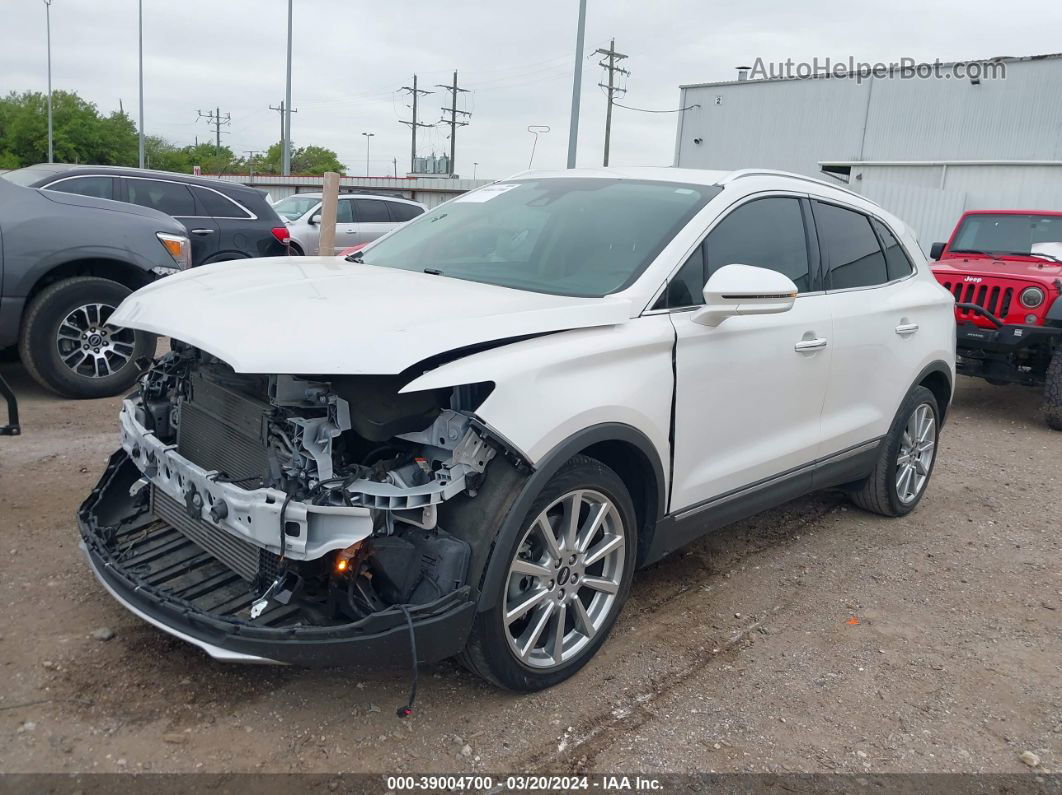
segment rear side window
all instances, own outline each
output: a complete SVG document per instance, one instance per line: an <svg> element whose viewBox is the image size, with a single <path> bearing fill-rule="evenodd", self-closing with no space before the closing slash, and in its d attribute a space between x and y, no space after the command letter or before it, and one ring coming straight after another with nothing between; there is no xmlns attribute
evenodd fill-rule
<svg viewBox="0 0 1062 795"><path fill-rule="evenodd" d="M193 185L191 189L195 196L202 214L215 218L234 218L245 219L250 217L246 211L216 191Z"/></svg>
<svg viewBox="0 0 1062 795"><path fill-rule="evenodd" d="M826 289L837 290L879 285L888 281L886 261L868 217L860 213L833 205L815 201L815 218L819 237L829 264Z"/></svg>
<svg viewBox="0 0 1062 795"><path fill-rule="evenodd" d="M191 193L185 184L146 179L126 179L129 201L135 204L152 208L172 216L196 216L195 202Z"/></svg>
<svg viewBox="0 0 1062 795"><path fill-rule="evenodd" d="M884 249L887 269L888 281L899 279L913 272L913 266L905 251L896 238L887 227L876 219L872 219L872 223L880 238Z"/></svg>
<svg viewBox="0 0 1062 795"><path fill-rule="evenodd" d="M360 223L380 222L387 223L391 223L391 218L388 212L387 203L381 200L365 199L355 199L355 219Z"/></svg>
<svg viewBox="0 0 1062 795"><path fill-rule="evenodd" d="M390 220L397 223L409 221L423 213L423 209L414 205L395 202L385 202L390 213Z"/></svg>
<svg viewBox="0 0 1062 795"><path fill-rule="evenodd" d="M100 176L87 176L63 180L48 186L49 190L107 199L114 199L114 181L112 177Z"/></svg>

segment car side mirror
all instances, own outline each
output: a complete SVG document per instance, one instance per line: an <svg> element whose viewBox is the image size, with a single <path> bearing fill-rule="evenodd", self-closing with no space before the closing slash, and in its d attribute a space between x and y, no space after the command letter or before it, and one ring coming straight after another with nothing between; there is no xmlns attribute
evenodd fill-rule
<svg viewBox="0 0 1062 795"><path fill-rule="evenodd" d="M773 314L787 311L792 308L798 292L796 285L785 275L770 269L739 264L731 264L721 268L712 275L703 289L705 305L694 313L692 321L707 326L717 326L728 317L744 315Z"/></svg>
<svg viewBox="0 0 1062 795"><path fill-rule="evenodd" d="M313 215L309 220L309 225L319 225L322 219L322 215L319 213Z"/></svg>
<svg viewBox="0 0 1062 795"><path fill-rule="evenodd" d="M930 254L930 258L933 260L939 260L943 254L946 244L942 242L935 242L931 245Z"/></svg>

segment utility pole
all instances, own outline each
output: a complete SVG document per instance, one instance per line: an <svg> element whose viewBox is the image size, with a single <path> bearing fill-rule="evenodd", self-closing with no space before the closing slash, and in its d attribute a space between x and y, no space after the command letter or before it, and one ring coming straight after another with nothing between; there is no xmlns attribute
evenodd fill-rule
<svg viewBox="0 0 1062 795"><path fill-rule="evenodd" d="M577 32L576 51L573 82L567 161L567 168L571 169L576 167L576 153L578 133L583 59L586 11L586 0L580 0L579 16Z"/></svg>
<svg viewBox="0 0 1062 795"><path fill-rule="evenodd" d="M48 92L47 96L48 124L48 163L54 162L53 138L52 97L51 62L50 27L50 7L53 0L43 0L46 7L47 63L47 72Z"/></svg>
<svg viewBox="0 0 1062 795"><path fill-rule="evenodd" d="M287 41L286 86L284 105L285 110L281 111L282 121L282 174L286 176L290 175L291 139L291 120L290 115L292 111L291 91L292 79L292 49L293 9L292 0L288 0Z"/></svg>
<svg viewBox="0 0 1062 795"><path fill-rule="evenodd" d="M361 134L366 137L366 167L365 176L369 177L370 159L370 149L371 137L374 137L375 133L369 132L362 132Z"/></svg>
<svg viewBox="0 0 1062 795"><path fill-rule="evenodd" d="M220 154L221 142L221 126L231 124L231 118L229 113L226 113L224 117L220 114L220 107L215 110L204 114L201 110L197 110L199 117L207 119L208 125L215 127L216 143L216 154Z"/></svg>
<svg viewBox="0 0 1062 795"><path fill-rule="evenodd" d="M286 104L285 100L282 100L278 106L269 106L270 110L278 111L280 115L280 121L281 127L279 140L283 149L286 139L285 132L285 119L287 118L285 114ZM289 113L294 113L298 112L298 108L291 108Z"/></svg>
<svg viewBox="0 0 1062 795"><path fill-rule="evenodd" d="M249 174L249 183L253 185L254 169L254 159L257 154L262 154L261 150L244 150L244 153L248 156Z"/></svg>
<svg viewBox="0 0 1062 795"><path fill-rule="evenodd" d="M455 151L456 129L460 126L467 126L468 121L458 121L458 115L465 117L471 117L470 112L458 110L456 106L458 93L467 93L468 89L458 88L458 74L456 69L453 74L453 86L440 84L435 86L451 92L451 104L449 108L442 108L443 112L451 114L449 119L443 118L440 122L451 126L450 141L450 159L449 166L451 175L456 174L455 161Z"/></svg>
<svg viewBox="0 0 1062 795"><path fill-rule="evenodd" d="M418 96L422 94L426 95L434 92L417 89L417 75L414 73L412 86L403 86L400 90L410 93L412 97L412 121L400 120L400 123L410 125L411 129L411 159L410 172L415 172L417 127L430 127L435 125L423 124L418 122Z"/></svg>
<svg viewBox="0 0 1062 795"><path fill-rule="evenodd" d="M473 180L477 179L476 178L476 174L478 169L478 162L474 162L473 166L474 166L473 176Z"/></svg>
<svg viewBox="0 0 1062 795"><path fill-rule="evenodd" d="M628 56L615 51L615 40L611 39L609 50L596 49L594 55L600 54L607 57L607 61L602 61L598 64L608 71L608 85L598 83L601 87L607 89L607 108L604 147L603 165L607 167L609 163L610 137L613 102L616 93L622 94L626 91L615 85L615 77L617 73L629 75L629 71L616 66L617 62L627 58Z"/></svg>
<svg viewBox="0 0 1062 795"><path fill-rule="evenodd" d="M143 0L138 0L138 30L139 52L139 108L138 141L139 168L145 169L145 148L144 115L143 58Z"/></svg>
<svg viewBox="0 0 1062 795"><path fill-rule="evenodd" d="M393 157L394 175L395 178L397 178L397 157Z"/></svg>

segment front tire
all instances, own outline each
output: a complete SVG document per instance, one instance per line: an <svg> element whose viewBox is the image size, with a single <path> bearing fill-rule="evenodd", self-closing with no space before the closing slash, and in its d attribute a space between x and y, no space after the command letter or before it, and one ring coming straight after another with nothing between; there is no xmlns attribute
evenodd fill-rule
<svg viewBox="0 0 1062 795"><path fill-rule="evenodd" d="M108 318L131 291L123 285L107 279L94 277L75 277L50 284L29 302L23 321L19 344L20 358L30 375L44 387L65 397L78 398L97 398L115 395L130 389L138 374L136 359L154 354L156 340L153 334L114 327L107 323Z"/></svg>
<svg viewBox="0 0 1062 795"><path fill-rule="evenodd" d="M576 455L551 478L532 505L512 546L494 552L505 556L508 570L499 594L493 594L495 607L478 614L462 662L473 671L494 684L517 691L534 691L553 686L575 674L593 656L606 639L628 595L636 556L636 516L628 490L615 472L594 459Z"/></svg>
<svg viewBox="0 0 1062 795"><path fill-rule="evenodd" d="M1044 399L1042 410L1047 425L1054 430L1062 432L1062 347L1055 351L1046 373L1044 393Z"/></svg>
<svg viewBox="0 0 1062 795"><path fill-rule="evenodd" d="M854 503L865 510L889 517L903 516L911 512L922 499L929 482L935 462L939 428L939 408L933 392L919 385L909 393L901 405L887 435L880 446L879 456L873 473L849 494Z"/></svg>

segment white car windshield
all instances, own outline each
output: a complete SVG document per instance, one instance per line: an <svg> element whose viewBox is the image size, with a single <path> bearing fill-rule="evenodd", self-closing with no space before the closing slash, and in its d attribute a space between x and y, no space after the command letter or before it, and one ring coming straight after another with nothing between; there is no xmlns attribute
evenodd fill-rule
<svg viewBox="0 0 1062 795"><path fill-rule="evenodd" d="M282 200L273 206L278 215L288 220L295 220L299 218L322 201L319 197L302 197L298 195L293 195Z"/></svg>
<svg viewBox="0 0 1062 795"><path fill-rule="evenodd" d="M721 189L715 186L602 178L564 177L497 183L461 196L428 212L365 251L362 261L368 264L417 271L537 292L582 297L598 297L629 287L670 240Z"/></svg>

